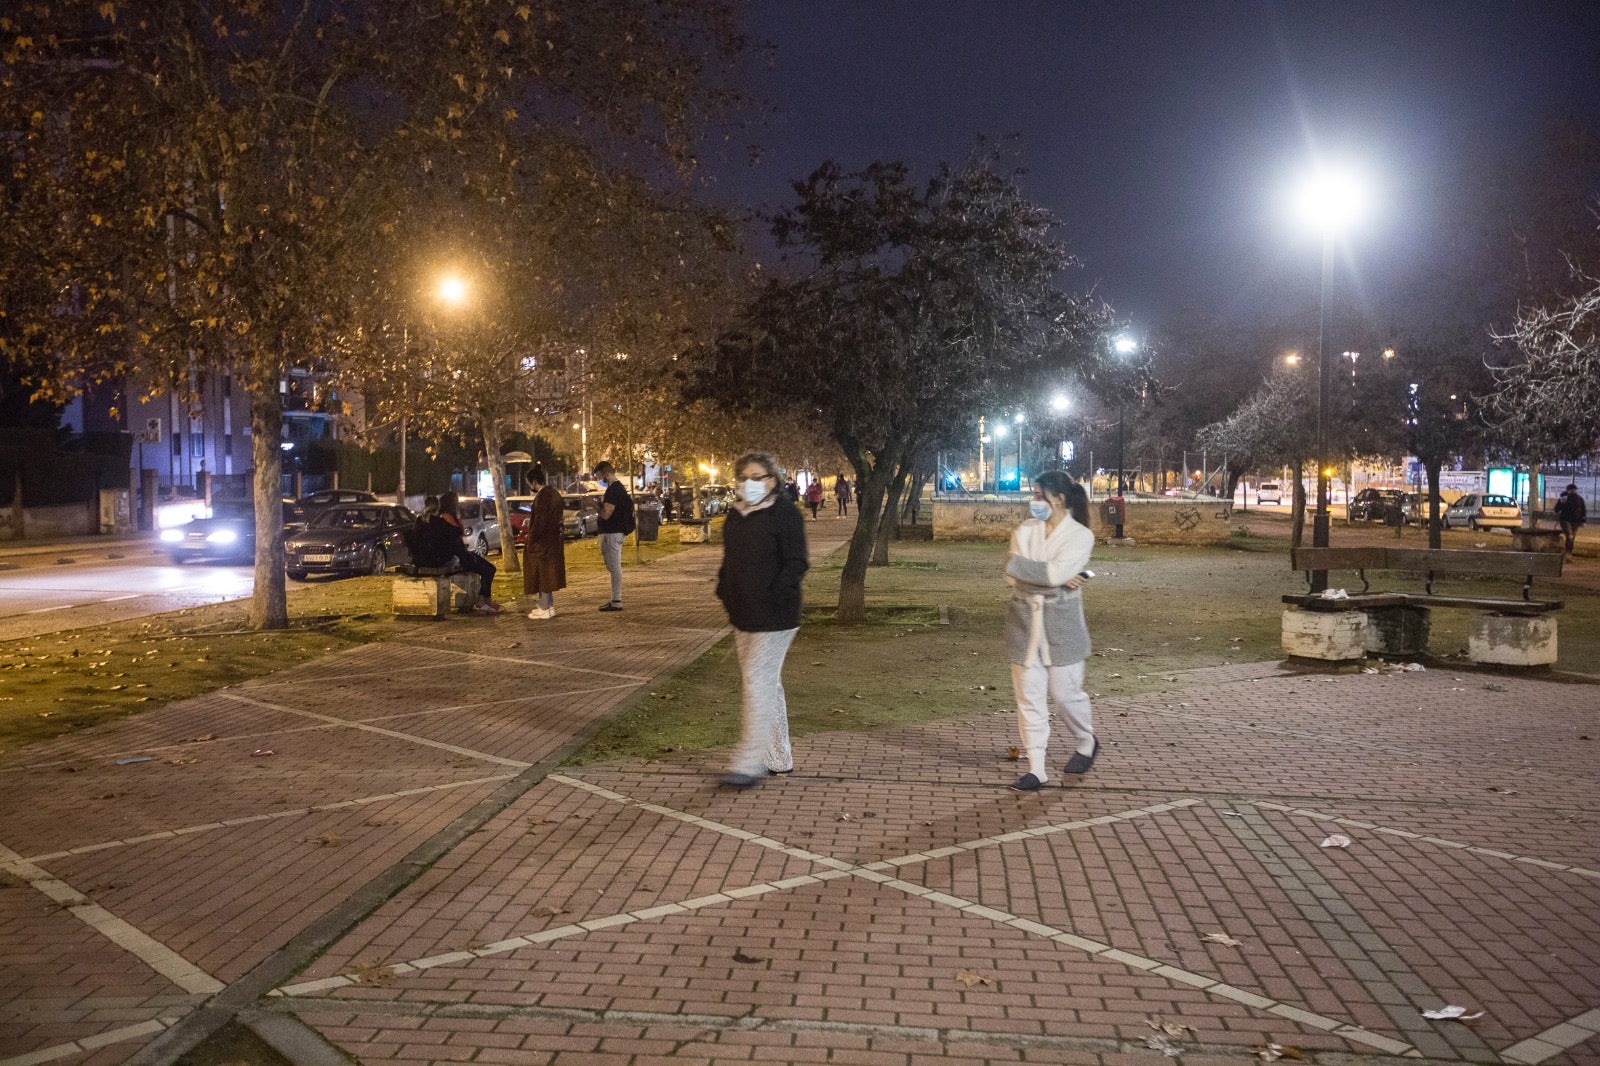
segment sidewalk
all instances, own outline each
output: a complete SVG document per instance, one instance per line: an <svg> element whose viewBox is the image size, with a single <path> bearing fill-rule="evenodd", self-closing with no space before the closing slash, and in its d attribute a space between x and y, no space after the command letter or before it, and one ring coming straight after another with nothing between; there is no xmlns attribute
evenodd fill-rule
<svg viewBox="0 0 1600 1066"><path fill-rule="evenodd" d="M1277 1043L1328 1066L1387 1061L1592 1063L1600 1060L1600 808L1595 792L1600 713L1588 688L1487 674L1291 675L1272 662L1190 672L1158 694L1096 704L1103 751L1091 775L1026 796L1009 792L1014 721L1002 713L871 734L829 734L796 742L797 773L743 794L716 788L721 752L567 769L561 759L634 694L714 646L726 629L709 587L721 551L710 546L627 571L624 614L600 615L603 574L561 594L553 624L509 614L420 624L408 635L0 759L0 1063L165 1063L239 1013L296 1062L966 1062L1159 1063L1173 1049L1184 1064L1259 1061L1254 1049ZM844 521L806 523L817 555L843 543ZM1450 1003L1484 1015L1469 1023L1421 1016ZM787 683L801 686L813 664L790 660Z"/></svg>
<svg viewBox="0 0 1600 1066"><path fill-rule="evenodd" d="M106 558L117 553L132 554L138 552L154 553L159 550L159 541L154 530L136 533L93 535L15 540L0 540L0 569L12 569L19 565L54 563L56 559L65 556Z"/></svg>

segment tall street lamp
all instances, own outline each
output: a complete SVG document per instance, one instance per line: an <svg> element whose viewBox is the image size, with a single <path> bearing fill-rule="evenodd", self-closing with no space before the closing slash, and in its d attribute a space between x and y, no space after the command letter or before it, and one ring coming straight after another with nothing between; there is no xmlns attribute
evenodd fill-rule
<svg viewBox="0 0 1600 1066"><path fill-rule="evenodd" d="M1318 401L1316 425L1317 505L1313 520L1313 548L1328 548L1331 519L1329 508L1329 473L1326 437L1331 366L1327 349L1329 261L1335 243L1365 210L1365 192L1360 182L1351 172L1332 169L1319 169L1311 175L1299 191L1297 205L1301 218L1321 239L1318 350L1319 354ZM1314 570L1311 574L1311 593L1321 593L1327 589L1327 570Z"/></svg>

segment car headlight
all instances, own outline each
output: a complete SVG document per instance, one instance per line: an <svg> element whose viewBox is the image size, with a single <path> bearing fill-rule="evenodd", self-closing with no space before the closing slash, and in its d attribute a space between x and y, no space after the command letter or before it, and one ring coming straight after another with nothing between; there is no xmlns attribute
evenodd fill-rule
<svg viewBox="0 0 1600 1066"><path fill-rule="evenodd" d="M356 552L370 546L360 541L351 541L338 546L337 551L344 552Z"/></svg>
<svg viewBox="0 0 1600 1066"><path fill-rule="evenodd" d="M177 528L165 528L160 533L160 541L168 543L174 543L182 541L184 537L183 531Z"/></svg>
<svg viewBox="0 0 1600 1066"><path fill-rule="evenodd" d="M218 544L232 544L238 540L238 536L235 531L226 529L221 529L213 532L207 536L206 540L211 543Z"/></svg>

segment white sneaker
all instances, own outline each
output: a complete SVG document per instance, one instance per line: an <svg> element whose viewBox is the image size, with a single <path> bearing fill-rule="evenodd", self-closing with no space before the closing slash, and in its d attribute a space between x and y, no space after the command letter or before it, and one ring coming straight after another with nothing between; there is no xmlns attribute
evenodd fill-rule
<svg viewBox="0 0 1600 1066"><path fill-rule="evenodd" d="M529 612L528 618L532 620L546 620L555 617L555 610L552 606L551 608L536 608Z"/></svg>

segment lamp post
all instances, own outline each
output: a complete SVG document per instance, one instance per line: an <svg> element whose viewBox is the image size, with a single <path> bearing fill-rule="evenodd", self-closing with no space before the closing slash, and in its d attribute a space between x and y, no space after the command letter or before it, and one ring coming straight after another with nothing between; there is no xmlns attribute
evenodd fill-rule
<svg viewBox="0 0 1600 1066"><path fill-rule="evenodd" d="M979 496L983 494L986 475L984 445L988 440L985 430L986 420L985 416L980 416L978 424L978 480L977 489Z"/></svg>
<svg viewBox="0 0 1600 1066"><path fill-rule="evenodd" d="M998 419L991 432L991 436L994 443L994 488L997 495L1001 492L1003 474L1002 447L1000 441L1006 436L1007 428L1004 422Z"/></svg>
<svg viewBox="0 0 1600 1066"><path fill-rule="evenodd" d="M1316 426L1317 504L1313 519L1313 548L1328 548L1331 522L1329 506L1329 471L1326 439L1331 366L1327 349L1329 262L1335 242L1364 209L1364 193L1360 184L1350 172L1322 168L1314 173L1300 191L1297 204L1303 220L1320 235L1321 248L1319 280L1318 397ZM1316 594L1327 590L1327 570L1312 570L1310 592Z"/></svg>
<svg viewBox="0 0 1600 1066"><path fill-rule="evenodd" d="M1021 478L1023 462L1022 456L1023 442L1023 432L1022 427L1025 420L1025 413L1020 410L1013 415L1016 428L1017 470L1018 476L1017 480L1018 490L1021 491Z"/></svg>

